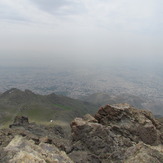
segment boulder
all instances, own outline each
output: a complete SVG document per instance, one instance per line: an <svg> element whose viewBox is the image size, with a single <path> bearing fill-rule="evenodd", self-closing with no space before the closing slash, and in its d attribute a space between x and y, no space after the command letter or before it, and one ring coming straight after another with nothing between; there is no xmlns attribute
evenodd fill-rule
<svg viewBox="0 0 163 163"><path fill-rule="evenodd" d="M95 114L95 117L98 121L102 125L111 127L112 132L116 134L121 135L127 138L129 138L133 141L137 142L142 141L147 144L154 145L160 144L160 124L154 117L151 112L143 110L140 110L133 107L128 104L118 104L116 105L106 105L105 107L101 107L98 112L98 113Z"/></svg>

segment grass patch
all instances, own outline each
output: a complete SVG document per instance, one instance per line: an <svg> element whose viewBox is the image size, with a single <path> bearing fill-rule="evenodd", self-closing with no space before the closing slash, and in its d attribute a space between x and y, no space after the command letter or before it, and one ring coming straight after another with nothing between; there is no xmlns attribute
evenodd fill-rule
<svg viewBox="0 0 163 163"><path fill-rule="evenodd" d="M55 107L67 110L71 110L72 108L71 107L58 104L53 104L54 107L55 105Z"/></svg>

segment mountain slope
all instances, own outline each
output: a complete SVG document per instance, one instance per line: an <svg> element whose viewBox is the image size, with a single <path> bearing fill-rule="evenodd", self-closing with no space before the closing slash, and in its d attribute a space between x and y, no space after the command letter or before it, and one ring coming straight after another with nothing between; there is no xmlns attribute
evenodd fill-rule
<svg viewBox="0 0 163 163"><path fill-rule="evenodd" d="M63 96L59 96L53 93L54 94L46 95L39 95L34 93L29 90L22 91L18 89L14 88L5 92L0 95L0 123L3 124L7 122L8 121L12 121L15 116L18 115L28 116L30 120L41 122L48 122L51 120L58 120L67 122L71 121L74 117L79 116L81 116L87 113L93 113L99 108L95 105L94 105L84 102L70 98Z"/></svg>

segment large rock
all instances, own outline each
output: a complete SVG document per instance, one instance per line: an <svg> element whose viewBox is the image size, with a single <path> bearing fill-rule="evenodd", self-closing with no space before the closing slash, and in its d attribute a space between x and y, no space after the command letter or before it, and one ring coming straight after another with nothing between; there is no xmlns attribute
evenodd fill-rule
<svg viewBox="0 0 163 163"><path fill-rule="evenodd" d="M149 155L151 151L154 152L156 156L150 154L149 159L156 157L157 153L159 158L157 162L161 163L162 159L162 153L161 153L155 149L150 148L151 145L158 145L162 142L160 129L160 125L158 121L154 119L153 115L149 111L139 110L134 108L127 104L121 104L117 105L106 105L105 107L101 107L98 112L93 118L90 115L83 118L77 118L71 123L72 133L72 150L68 155L76 162L89 162L90 157L94 158L94 162L115 162L119 163L129 160L125 163L131 162L133 161L128 161L134 159L143 157L142 151L144 151L144 156L145 154ZM143 144L141 150L136 150L139 151L134 153L134 150L129 149L137 149L137 145L140 141ZM131 151L130 154L131 157L127 157L127 150ZM79 156L80 151L82 154L84 151L84 157ZM148 151L144 150L148 147ZM77 161L79 160L85 160L83 161ZM138 157L136 155L139 153ZM148 146L144 144L150 145ZM155 158L152 159L155 160Z"/></svg>
<svg viewBox="0 0 163 163"><path fill-rule="evenodd" d="M151 112L143 110L139 110L134 108L127 104L119 104L115 105L106 105L105 107L101 107L98 112L95 116L99 123L105 126L110 126L112 131L117 134L129 138L133 141L137 142L142 141L147 144L154 145L160 144L160 133L159 128L160 130L160 125L158 121L156 120L155 119Z"/></svg>
<svg viewBox="0 0 163 163"><path fill-rule="evenodd" d="M73 163L73 161L67 156L65 152L59 150L55 145L51 145L46 143L41 143L38 145L35 144L34 141L28 140L21 136L15 136L9 144L4 149L5 153L6 151L6 156L4 157L2 161L4 162L21 163L21 162L28 163L48 163L46 162L55 163Z"/></svg>

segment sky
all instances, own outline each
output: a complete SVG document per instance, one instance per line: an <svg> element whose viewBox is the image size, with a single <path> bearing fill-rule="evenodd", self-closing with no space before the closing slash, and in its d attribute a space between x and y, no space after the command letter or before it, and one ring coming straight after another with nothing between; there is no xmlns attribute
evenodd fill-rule
<svg viewBox="0 0 163 163"><path fill-rule="evenodd" d="M0 0L0 65L5 66L16 65L25 66L36 65L75 64L89 64L102 63L131 60L134 61L142 60L151 63L154 61L159 62L163 61L163 48L162 44L163 40L163 0L80 0L4 0Z"/></svg>

